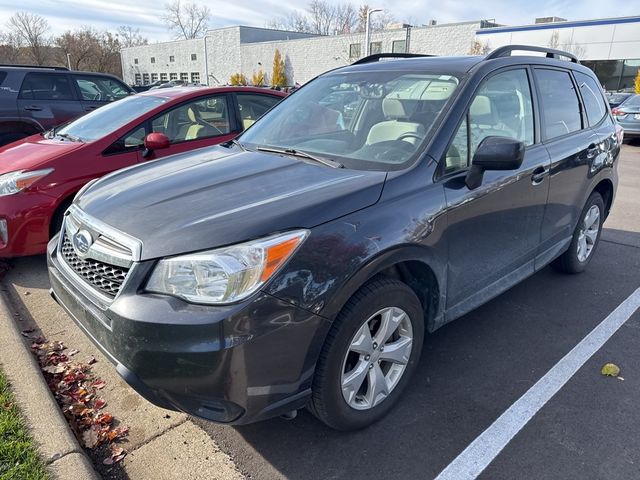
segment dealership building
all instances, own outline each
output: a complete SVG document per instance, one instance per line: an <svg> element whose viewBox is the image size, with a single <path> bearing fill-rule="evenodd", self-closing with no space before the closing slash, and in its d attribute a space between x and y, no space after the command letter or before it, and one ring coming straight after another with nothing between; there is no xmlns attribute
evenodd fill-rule
<svg viewBox="0 0 640 480"><path fill-rule="evenodd" d="M264 72L268 83L271 74L274 52L279 50L285 62L288 84L304 83L321 73L331 69L349 64L365 55L365 35L361 33L327 36L243 26L232 26L208 31L205 38L159 43L123 49L121 53L124 80L131 84L144 84L156 81L181 80L212 85L227 84L232 74L242 73L250 80L254 73ZM508 44L520 44L553 47L575 53L585 65L593 69L604 86L609 90L630 88L640 66L640 16L574 21L553 17L538 18L532 25L512 26L498 25L495 21L483 20L444 24L430 21L428 25L418 26L401 25L371 34L370 53L393 52L405 52L438 55L467 55L472 49L486 51Z"/></svg>

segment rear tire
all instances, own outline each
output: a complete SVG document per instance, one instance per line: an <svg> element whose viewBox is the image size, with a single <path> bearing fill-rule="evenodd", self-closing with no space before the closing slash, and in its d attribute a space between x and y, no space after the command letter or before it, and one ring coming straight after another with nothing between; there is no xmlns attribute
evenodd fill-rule
<svg viewBox="0 0 640 480"><path fill-rule="evenodd" d="M322 350L315 372L309 409L321 421L332 428L345 431L363 428L384 417L399 399L415 371L421 352L424 334L424 316L421 304L414 292L405 284L397 280L382 278L363 286L347 303L334 322Z"/></svg>
<svg viewBox="0 0 640 480"><path fill-rule="evenodd" d="M594 255L600 239L603 224L605 217L605 210L603 198L598 192L593 192L587 201L580 215L580 220L574 232L571 244L566 252L551 263L552 267L561 272L574 274L584 271L590 262Z"/></svg>

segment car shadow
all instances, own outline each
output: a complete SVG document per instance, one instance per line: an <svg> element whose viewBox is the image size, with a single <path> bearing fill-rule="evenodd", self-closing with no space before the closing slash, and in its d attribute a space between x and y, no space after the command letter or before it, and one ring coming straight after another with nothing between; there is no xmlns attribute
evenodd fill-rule
<svg viewBox="0 0 640 480"><path fill-rule="evenodd" d="M242 470L254 478L323 479L341 478L360 479L383 478L433 478L474 439L640 285L640 234L605 228L597 253L587 271L579 275L561 274L548 267L481 307L426 337L420 364L413 381L391 413L378 423L362 431L345 433L330 430L304 410L292 421L278 419L232 428L194 419L230 455Z"/></svg>

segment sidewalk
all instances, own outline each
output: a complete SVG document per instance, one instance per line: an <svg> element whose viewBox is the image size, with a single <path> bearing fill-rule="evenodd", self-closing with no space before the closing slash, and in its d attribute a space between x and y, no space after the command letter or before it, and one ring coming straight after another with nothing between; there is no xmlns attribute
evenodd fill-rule
<svg viewBox="0 0 640 480"><path fill-rule="evenodd" d="M128 478L132 480L147 479L171 479L177 476L184 480L239 479L244 478L232 461L201 428L190 421L186 415L156 407L141 397L120 378L112 364L108 361L65 313L50 297L45 257L31 257L12 261L21 268L11 268L3 281L3 299L8 305L7 319L15 324L11 338L5 338L4 327L0 321L2 345L11 345L14 353L0 354L0 362L6 362L2 358L13 359L11 368L5 367L7 374L16 388L16 397L21 406L36 397L46 397L48 401L39 406L41 413L38 418L43 430L34 429L35 440L58 435L51 435L50 417L56 417L65 423L65 429L58 423L54 431L63 430L68 441L64 451L66 456L77 455L89 463L74 438L39 372L37 364L19 332L34 328L50 341L62 341L68 348L80 350L76 357L81 360L94 356L98 362L92 365L92 371L107 383L99 395L107 401L106 409L122 424L130 427L127 441L122 445L128 454L118 466L102 466L102 458L93 454L93 466L102 478L111 479ZM46 395L34 392L32 385L21 372L29 370L39 375L41 387L47 388ZM73 465L70 469L76 474L59 478L91 478ZM46 451L47 459L56 452ZM20 396L18 390L24 390Z"/></svg>

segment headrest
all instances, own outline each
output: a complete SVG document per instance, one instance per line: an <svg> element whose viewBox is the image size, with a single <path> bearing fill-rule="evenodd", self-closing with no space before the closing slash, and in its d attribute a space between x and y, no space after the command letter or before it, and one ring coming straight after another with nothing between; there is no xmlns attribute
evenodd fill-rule
<svg viewBox="0 0 640 480"><path fill-rule="evenodd" d="M193 107L188 107L187 111L187 115L190 122L194 123L198 123L198 118L196 113Z"/></svg>
<svg viewBox="0 0 640 480"><path fill-rule="evenodd" d="M398 118L408 118L412 112L408 112L401 100L395 98L385 97L382 103L382 109L385 117L397 119Z"/></svg>
<svg viewBox="0 0 640 480"><path fill-rule="evenodd" d="M482 95L478 95L474 100L470 108L470 112L469 112L471 116L476 116L492 115L492 108L490 99L486 96Z"/></svg>

